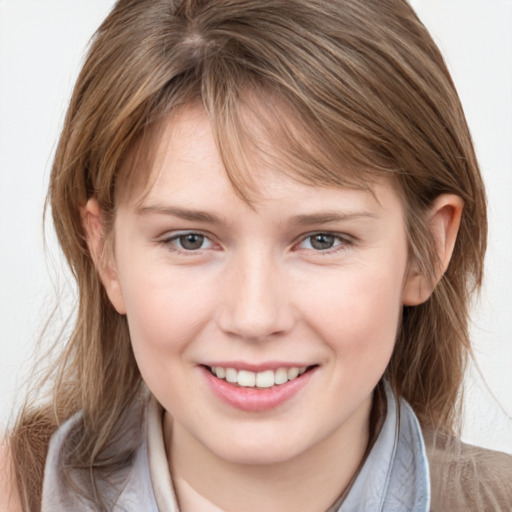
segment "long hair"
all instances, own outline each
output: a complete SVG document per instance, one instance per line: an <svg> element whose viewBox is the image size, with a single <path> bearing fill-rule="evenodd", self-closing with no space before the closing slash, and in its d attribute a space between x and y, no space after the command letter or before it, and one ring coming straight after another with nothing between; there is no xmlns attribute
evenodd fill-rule
<svg viewBox="0 0 512 512"><path fill-rule="evenodd" d="M120 419L141 390L141 379L131 348L127 321L111 306L89 253L79 210L93 196L103 209L109 231L119 199L135 180L145 179L161 124L177 110L193 102L201 102L208 115L230 180L241 195L248 196L248 169L245 162L248 151L281 164L273 166L310 184L364 187L378 178L392 179L405 205L410 257L416 260L426 278L432 280L438 269L434 246L425 215L437 195L450 192L464 199L464 211L451 263L428 300L418 307L404 307L395 348L386 374L396 394L410 402L423 426L452 432L456 424L463 374L470 347L468 332L468 305L472 293L481 283L487 228L485 195L472 143L460 102L441 54L406 0L120 0L95 34L72 97L54 158L48 200L59 241L79 288L79 306L73 333L55 364L52 403L45 408L24 407L11 436L18 481L27 511L39 509L44 461L49 435L76 411L82 411L81 432L68 464L73 467L100 468L121 463L110 453L108 460L102 455ZM255 142L254 130L260 130L266 143Z"/></svg>

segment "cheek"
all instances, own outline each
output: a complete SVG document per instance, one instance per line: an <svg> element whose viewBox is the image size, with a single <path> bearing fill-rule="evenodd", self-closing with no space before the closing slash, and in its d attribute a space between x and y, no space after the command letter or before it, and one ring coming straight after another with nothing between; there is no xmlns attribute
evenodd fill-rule
<svg viewBox="0 0 512 512"><path fill-rule="evenodd" d="M157 279L149 272L126 280L123 284L131 342L135 358L143 379L150 390L163 403L172 404L174 408L187 407L192 411L195 406L187 402L187 372L194 364L191 354L208 315L207 311L210 305L199 292L200 286L195 286L190 283L181 282L178 275L166 277L161 271ZM169 393L170 389L174 390L171 400Z"/></svg>
<svg viewBox="0 0 512 512"><path fill-rule="evenodd" d="M401 310L401 302L403 273L401 266L384 265L373 267L364 267L343 271L326 286L320 283L310 292L308 302L303 309L309 311L308 320L317 332L321 332L337 359L342 359L355 367L376 365L385 367L393 351Z"/></svg>
<svg viewBox="0 0 512 512"><path fill-rule="evenodd" d="M148 271L129 276L121 283L126 306L128 323L134 351L140 365L149 358L158 364L165 364L165 360L160 356L178 354L185 350L198 332L202 329L211 303L205 293L203 284L189 279L180 279L179 273L170 273L163 268L160 272Z"/></svg>

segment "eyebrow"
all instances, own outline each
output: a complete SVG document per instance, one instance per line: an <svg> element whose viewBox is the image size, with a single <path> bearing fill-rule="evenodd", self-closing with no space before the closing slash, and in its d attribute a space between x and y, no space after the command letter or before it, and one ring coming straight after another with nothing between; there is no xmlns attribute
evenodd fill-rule
<svg viewBox="0 0 512 512"><path fill-rule="evenodd" d="M138 208L137 213L140 215L155 214L171 216L194 222L199 222L216 225L227 225L227 222L217 215L206 211L190 209L172 206L154 205L148 205ZM346 212L334 210L308 214L302 214L291 217L290 224L301 226L306 225L318 225L336 222L358 220L368 218L378 218L378 214L367 211L348 211Z"/></svg>
<svg viewBox="0 0 512 512"><path fill-rule="evenodd" d="M139 207L137 213L140 215L153 214L157 214L175 217L190 221L207 223L210 224L224 225L227 223L218 216L210 212L195 210L171 206L151 205Z"/></svg>
<svg viewBox="0 0 512 512"><path fill-rule="evenodd" d="M317 213L297 215L291 218L291 223L298 225L315 225L335 222L357 220L368 218L378 218L379 216L375 213L367 211L349 211L345 212L335 211L326 211Z"/></svg>

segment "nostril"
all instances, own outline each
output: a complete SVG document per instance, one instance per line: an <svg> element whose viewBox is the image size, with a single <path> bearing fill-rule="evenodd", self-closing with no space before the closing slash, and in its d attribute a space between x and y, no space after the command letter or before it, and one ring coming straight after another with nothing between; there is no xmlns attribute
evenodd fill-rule
<svg viewBox="0 0 512 512"><path fill-rule="evenodd" d="M270 337L281 336L291 331L296 321L296 315L293 314L286 305L281 306L277 305L266 305L257 307L248 307L241 304L237 304L230 308L225 308L218 318L218 324L221 330L225 333L247 341L261 342Z"/></svg>

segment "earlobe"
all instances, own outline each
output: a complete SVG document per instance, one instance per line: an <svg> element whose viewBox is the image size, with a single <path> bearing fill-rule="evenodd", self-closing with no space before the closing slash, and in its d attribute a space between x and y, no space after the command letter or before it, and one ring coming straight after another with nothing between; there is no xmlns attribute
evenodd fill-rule
<svg viewBox="0 0 512 512"><path fill-rule="evenodd" d="M87 243L90 254L103 285L112 304L119 314L125 314L126 310L116 269L113 252L106 247L105 226L103 213L97 199L91 198L87 202L80 210L82 225L86 235Z"/></svg>
<svg viewBox="0 0 512 512"><path fill-rule="evenodd" d="M430 296L433 290L446 271L450 262L457 237L464 205L462 198L453 194L442 194L436 198L429 211L427 222L434 241L438 259L436 271L433 281L429 281L421 272L417 263L413 260L408 270L404 288L403 301L404 305L411 306L418 305L426 301Z"/></svg>
<svg viewBox="0 0 512 512"><path fill-rule="evenodd" d="M415 261L412 265L410 265L407 271L406 279L403 292L403 304L406 306L416 306L426 301L430 295L430 293L425 285L425 280Z"/></svg>

